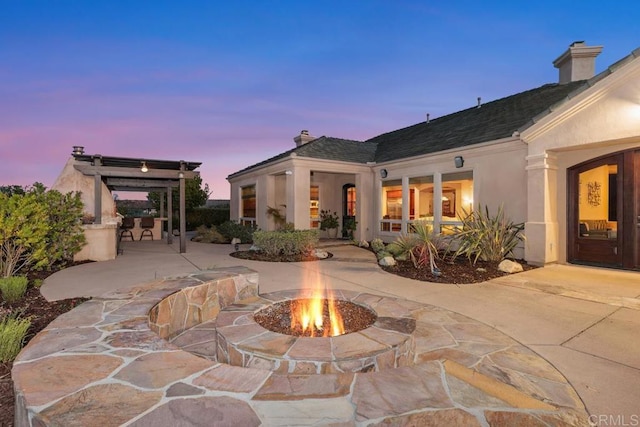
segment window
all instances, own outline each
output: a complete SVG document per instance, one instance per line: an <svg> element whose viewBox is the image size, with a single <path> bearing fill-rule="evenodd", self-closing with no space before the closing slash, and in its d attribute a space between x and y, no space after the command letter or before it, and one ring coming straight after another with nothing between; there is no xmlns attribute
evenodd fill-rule
<svg viewBox="0 0 640 427"><path fill-rule="evenodd" d="M346 191L345 198L345 216L349 216L356 217L356 189L354 185L350 185L344 190Z"/></svg>
<svg viewBox="0 0 640 427"><path fill-rule="evenodd" d="M254 225L256 221L256 188L254 184L250 186L242 187L241 190L241 206L240 223L247 225Z"/></svg>
<svg viewBox="0 0 640 427"><path fill-rule="evenodd" d="M425 176L421 177L414 177L409 179L410 197L409 222L407 225L407 233L412 230L411 225L412 221L417 220L427 221L433 224L433 207L434 193L433 176Z"/></svg>
<svg viewBox="0 0 640 427"><path fill-rule="evenodd" d="M579 174L578 203L579 237L591 239L617 239L617 175L618 171L617 164L604 164L585 171Z"/></svg>
<svg viewBox="0 0 640 427"><path fill-rule="evenodd" d="M310 228L315 229L319 228L319 185L311 185L310 188Z"/></svg>
<svg viewBox="0 0 640 427"><path fill-rule="evenodd" d="M462 225L460 219L473 210L473 171L465 171L446 174L442 174L442 186L441 199L442 207L440 215L440 231L445 234L450 234L456 226Z"/></svg>
<svg viewBox="0 0 640 427"><path fill-rule="evenodd" d="M389 180L382 182L382 220L380 226L380 231L401 231L402 209L402 180Z"/></svg>

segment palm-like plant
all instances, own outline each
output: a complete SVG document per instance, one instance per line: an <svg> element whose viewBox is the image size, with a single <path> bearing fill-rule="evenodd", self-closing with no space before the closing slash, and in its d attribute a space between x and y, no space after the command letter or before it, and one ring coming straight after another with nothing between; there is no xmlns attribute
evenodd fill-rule
<svg viewBox="0 0 640 427"><path fill-rule="evenodd" d="M495 216L490 216L488 206L482 207L475 211L469 212L463 209L462 227L456 229L453 240L459 246L453 256L465 255L475 264L479 259L484 261L499 262L512 253L514 248L525 239L523 232L524 223L515 223L505 217L503 206L501 204Z"/></svg>

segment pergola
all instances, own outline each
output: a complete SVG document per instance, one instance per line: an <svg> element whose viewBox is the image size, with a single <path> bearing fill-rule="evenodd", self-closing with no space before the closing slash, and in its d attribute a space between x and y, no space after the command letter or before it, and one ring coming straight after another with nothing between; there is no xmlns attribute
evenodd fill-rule
<svg viewBox="0 0 640 427"><path fill-rule="evenodd" d="M73 156L77 162L74 168L85 175L94 177L95 217L95 224L102 224L102 183L111 191L159 192L162 196L166 194L167 205L168 235L166 243L170 244L174 241L171 229L173 211L172 202L172 190L177 187L179 191L180 253L186 253L185 180L194 178L200 174L194 170L200 166L200 162L175 161L140 158L130 158L106 156L98 154L91 155L85 154L82 147L74 147ZM164 217L164 196L160 197L160 216Z"/></svg>

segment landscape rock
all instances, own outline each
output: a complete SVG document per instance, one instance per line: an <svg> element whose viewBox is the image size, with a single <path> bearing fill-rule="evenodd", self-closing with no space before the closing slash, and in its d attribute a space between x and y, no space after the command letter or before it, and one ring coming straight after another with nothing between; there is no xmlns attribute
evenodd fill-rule
<svg viewBox="0 0 640 427"><path fill-rule="evenodd" d="M369 248L369 243L365 240L361 240L358 244L359 247L365 248Z"/></svg>
<svg viewBox="0 0 640 427"><path fill-rule="evenodd" d="M388 256L381 258L378 262L378 264L381 266L394 266L397 264L395 259L394 258L390 256Z"/></svg>
<svg viewBox="0 0 640 427"><path fill-rule="evenodd" d="M502 271L503 272L511 274L512 273L522 272L524 270L523 269L522 265L514 261L509 260L505 259L498 266L498 270Z"/></svg>
<svg viewBox="0 0 640 427"><path fill-rule="evenodd" d="M328 252L321 249L316 249L315 252L315 257L319 259L325 259L329 257L329 256Z"/></svg>

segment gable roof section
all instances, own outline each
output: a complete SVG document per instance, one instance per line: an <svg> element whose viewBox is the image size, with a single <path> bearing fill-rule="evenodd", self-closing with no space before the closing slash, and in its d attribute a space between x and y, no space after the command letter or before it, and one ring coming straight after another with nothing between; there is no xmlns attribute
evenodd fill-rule
<svg viewBox="0 0 640 427"><path fill-rule="evenodd" d="M373 143L323 136L300 146L284 152L234 173L227 177L230 178L257 168L288 157L293 153L299 157L304 157L358 163L365 163L373 161L376 147L374 143Z"/></svg>
<svg viewBox="0 0 640 427"><path fill-rule="evenodd" d="M509 137L534 118L566 98L572 92L584 85L586 81L577 81L566 84L549 84L484 104L441 117L377 136L365 142L376 144L377 148L374 161L383 162L433 153Z"/></svg>

